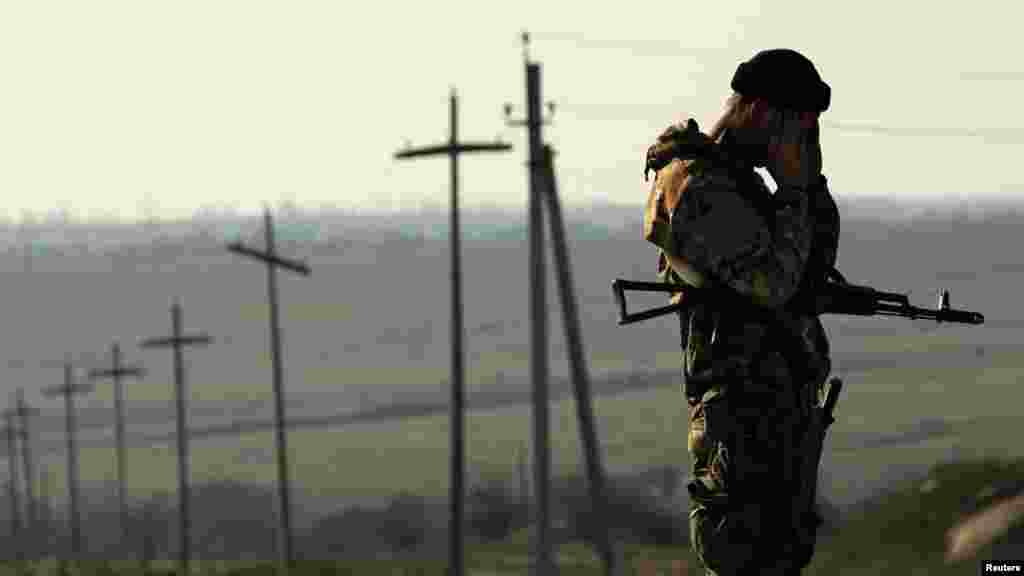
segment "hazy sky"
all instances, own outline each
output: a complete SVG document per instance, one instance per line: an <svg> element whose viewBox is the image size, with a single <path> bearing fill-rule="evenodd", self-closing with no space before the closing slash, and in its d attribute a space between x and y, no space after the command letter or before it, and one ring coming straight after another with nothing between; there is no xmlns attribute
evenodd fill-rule
<svg viewBox="0 0 1024 576"><path fill-rule="evenodd" d="M419 146L447 139L449 86L460 92L462 137L473 140L503 138L516 145L512 154L464 157L462 175L464 205L526 206L525 132L504 126L501 107L507 100L523 113L525 82L519 31L529 29L533 35L531 54L542 64L543 97L559 105L545 136L557 147L560 186L566 205L584 205L594 200L641 204L648 189L641 176L644 150L666 125L693 115L705 128L718 116L736 64L763 48L792 47L809 55L833 90L833 104L823 117L824 164L836 195L976 196L1024 197L1024 177L1018 169L1024 134L1019 102L1024 94L1021 33L1024 5L1009 0L950 3L877 1L839 2L752 1L708 2L397 2L184 0L174 1L36 1L0 3L0 185L10 217L64 207L81 216L156 214L172 217L207 205L256 210L264 201L390 210L448 203L448 165L442 158L397 163L391 157L406 139ZM890 128L891 133L856 130L861 125Z"/></svg>

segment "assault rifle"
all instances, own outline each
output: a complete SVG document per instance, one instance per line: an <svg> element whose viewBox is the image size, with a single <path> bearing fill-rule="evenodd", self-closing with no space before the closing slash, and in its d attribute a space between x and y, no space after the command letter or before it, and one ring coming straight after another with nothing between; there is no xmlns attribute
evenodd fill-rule
<svg viewBox="0 0 1024 576"><path fill-rule="evenodd" d="M812 314L831 314L865 316L895 316L912 319L923 319L943 322L979 325L984 323L984 316L980 313L950 308L949 291L942 291L936 309L927 309L911 305L907 295L876 290L870 287L850 284L837 270L832 269L821 289L817 290L807 307ZM661 282L647 282L616 279L612 286L619 313L618 325L625 325L677 312L709 297L704 289ZM678 303L632 313L628 313L625 295L626 290L671 293L684 292L683 296Z"/></svg>

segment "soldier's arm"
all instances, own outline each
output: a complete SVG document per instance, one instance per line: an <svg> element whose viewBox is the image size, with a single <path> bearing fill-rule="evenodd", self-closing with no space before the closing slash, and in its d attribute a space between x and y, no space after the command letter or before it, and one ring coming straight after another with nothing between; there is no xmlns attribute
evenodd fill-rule
<svg viewBox="0 0 1024 576"><path fill-rule="evenodd" d="M770 203L772 216L767 222L737 194L735 181L721 174L707 173L690 182L687 196L674 208L671 221L675 252L715 280L763 307L779 307L786 303L797 291L810 251L813 231L806 192L798 188L780 188Z"/></svg>
<svg viewBox="0 0 1024 576"><path fill-rule="evenodd" d="M682 283L701 288L704 282L703 276L674 252L674 244L671 231L670 212L683 194L689 179L686 171L687 161L677 159L657 172L654 184L649 195L644 217L644 238L659 248L659 255L657 275L661 282ZM676 292L671 298L672 303L680 301L683 292Z"/></svg>

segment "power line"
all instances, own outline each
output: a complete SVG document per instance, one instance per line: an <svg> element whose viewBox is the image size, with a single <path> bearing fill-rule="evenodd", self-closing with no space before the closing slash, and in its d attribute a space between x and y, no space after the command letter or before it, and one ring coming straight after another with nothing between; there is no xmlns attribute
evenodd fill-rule
<svg viewBox="0 0 1024 576"><path fill-rule="evenodd" d="M1024 81L1024 71L968 71L960 73L960 79L966 81Z"/></svg>
<svg viewBox="0 0 1024 576"><path fill-rule="evenodd" d="M821 121L823 127L839 132L858 133L883 136L939 138L979 138L995 143L1019 143L1024 141L1024 127L1003 127L975 128L932 126L892 126L876 123L862 123L839 121ZM647 121L646 112L652 108L668 108L673 103L602 103L598 102L576 103L556 102L560 110L577 120L614 123L629 122L643 123Z"/></svg>
<svg viewBox="0 0 1024 576"><path fill-rule="evenodd" d="M1024 140L1024 128L985 128L977 129L950 127L897 127L878 124L866 124L823 121L822 126L842 132L861 133L890 136L915 137L935 137L958 138L962 137L998 140L1009 142L1019 142Z"/></svg>
<svg viewBox="0 0 1024 576"><path fill-rule="evenodd" d="M571 44L574 49L592 52L607 51L628 53L632 55L662 58L678 58L691 57L705 62L710 58L734 56L735 50L729 47L720 48L687 46L671 39L638 38L634 39L620 38L602 38L574 31L551 31L532 33L532 38L556 44ZM1024 71L1007 70L1003 71L992 71L968 70L941 75L948 81L988 82L1014 83L1024 81Z"/></svg>
<svg viewBox="0 0 1024 576"><path fill-rule="evenodd" d="M531 39L543 42L570 43L577 48L596 50L616 50L629 52L633 54L642 53L653 56L666 57L676 57L689 56L706 59L709 55L725 53L726 49L706 48L700 48L683 45L673 40L596 38L582 33L561 31L563 32L531 32Z"/></svg>

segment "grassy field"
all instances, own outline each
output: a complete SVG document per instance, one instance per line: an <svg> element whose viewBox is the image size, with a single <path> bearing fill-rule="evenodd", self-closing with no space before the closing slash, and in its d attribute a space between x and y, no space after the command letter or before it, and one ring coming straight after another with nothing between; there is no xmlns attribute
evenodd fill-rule
<svg viewBox="0 0 1024 576"><path fill-rule="evenodd" d="M1017 353L991 352L980 362L955 368L925 366L890 368L850 374L837 411L838 421L830 433L826 466L836 468L829 491L839 500L849 500L895 465L921 470L955 455L991 455L1024 456L1019 444L1007 441L1007 426L1017 414L1020 366ZM404 420L354 424L332 429L296 429L289 434L296 491L319 494L324 501L346 502L385 498L402 491L443 496L447 487L448 416L443 413ZM611 470L630 470L669 463L685 465L685 415L678 387L669 386L596 399L605 465ZM530 414L527 406L512 406L470 413L467 418L467 454L474 477L514 477L518 450L529 444ZM193 482L226 478L265 485L274 481L273 441L270 431L228 437L199 439L192 443ZM129 450L130 491L137 497L175 489L176 474L173 443ZM566 399L553 404L552 448L556 474L568 474L579 469L580 455L574 401ZM82 450L82 480L88 485L102 485L114 479L113 449L90 447ZM943 421L950 432L900 442L900 435L912 436L921 420ZM936 357L953 353L938 337L932 344ZM60 475L55 474L57 495L64 493Z"/></svg>
<svg viewBox="0 0 1024 576"><path fill-rule="evenodd" d="M916 326L899 319L827 319L837 371L847 383L825 456L825 495L837 503L850 504L898 481L917 482L937 463L961 458L1024 457L1017 430L1024 364L1021 354L1017 270L979 282L969 278L941 283L953 290L954 305L983 311L992 323L980 328ZM396 244L394 250L349 247L315 259L316 282L288 282L284 307L289 398L327 412L357 406L360 395L369 389L376 404L417 399L414 388L438 392L447 378L447 269L433 252ZM185 300L187 330L209 330L217 340L217 354L189 354L190 409L195 419L224 420L217 407L270 398L262 272L221 253L202 274L172 262L168 271L138 274L135 260L125 260L123 276L44 273L12 274L10 324L26 328L3 342L10 357L36 358L39 349L88 349L105 354L108 338L131 339L165 332L168 327L166 304L172 294ZM354 424L340 428L296 429L289 434L297 505L316 494L321 505L306 507L302 519L359 501L384 501L403 491L443 497L448 487L448 417L442 413L423 417ZM665 319L621 329L615 326L608 284L611 277L649 278L650 249L631 230L629 238L579 242L573 252L590 372L645 368L677 369L676 327ZM823 542L809 574L897 572L912 565L920 573L944 573L934 562L940 527L958 503L978 490L971 472L954 468L948 491L934 492L927 501L911 490L852 521L842 538ZM505 370L506 385L522 387L527 365L525 251L514 242L506 258L467 242L466 304L470 384L488 383ZM624 472L670 463L685 467L685 411L677 385L595 399L606 468ZM940 232L933 246L930 237L902 250L891 234L859 239L855 227L847 227L842 259L844 274L886 290L935 286L943 266L964 265L987 271L991 260L1019 263L1019 253L997 253L981 243L967 252L951 251L979 234ZM470 413L467 424L469 469L474 478L515 476L517 451L530 443L530 412L524 405ZM192 483L223 479L269 486L275 477L270 431L232 437L198 438L192 442ZM174 443L129 448L128 484L134 499L175 490ZM553 405L552 444L555 475L567 475L581 467L574 403L566 399ZM472 548L470 564L480 573L524 573L528 555L527 537L521 533L506 541ZM96 447L83 437L80 474L90 499L110 490L115 471L113 445ZM129 359L153 368L149 382L129 385L129 400L170 406L170 357L132 352ZM52 494L65 495L62 408L57 401L39 402L57 451L48 458ZM306 565L299 573L403 574L401 562ZM590 552L571 542L560 549L564 574L599 574ZM686 549L628 548L633 566L693 560ZM143 420L130 431L173 430L167 413L152 418L134 403L129 410ZM551 330L553 373L565 374L561 327L556 318ZM82 401L84 421L87 408L111 405L109 385ZM443 573L442 566L415 562L404 573ZM260 567L217 566L257 575ZM10 378L43 378L27 368ZM472 333L481 325L498 326L489 333ZM269 404L257 407L270 417ZM914 303L931 305L923 295Z"/></svg>
<svg viewBox="0 0 1024 576"><path fill-rule="evenodd" d="M925 482L909 484L878 498L846 517L838 528L823 534L812 563L804 573L808 576L886 574L930 574L949 575L974 573L978 561L995 557L1004 558L1007 550L1020 550L1020 533L1006 535L979 552L977 559L947 566L943 560L945 531L963 514L990 503L1002 494L995 491L1009 479L1024 479L1024 459L1008 460L985 459L965 461L932 467ZM530 560L529 534L523 530L502 541L468 547L466 563L471 575L527 574ZM293 573L304 576L337 574L394 575L445 575L444 561L412 560L353 560L330 562L300 562ZM696 559L687 547L660 547L625 545L622 550L626 565L625 574L640 576L698 574ZM592 550L578 542L566 542L557 547L556 554L560 574L596 576L603 573L600 563ZM251 576L274 574L272 565L215 562L195 565L198 574L232 574ZM138 565L130 563L105 564L94 562L83 564L80 574L103 576L113 569L122 574L143 574ZM51 562L36 566L37 574L53 574L55 565ZM162 562L156 568L173 571L174 563ZM9 575L15 573L10 566L5 566Z"/></svg>

